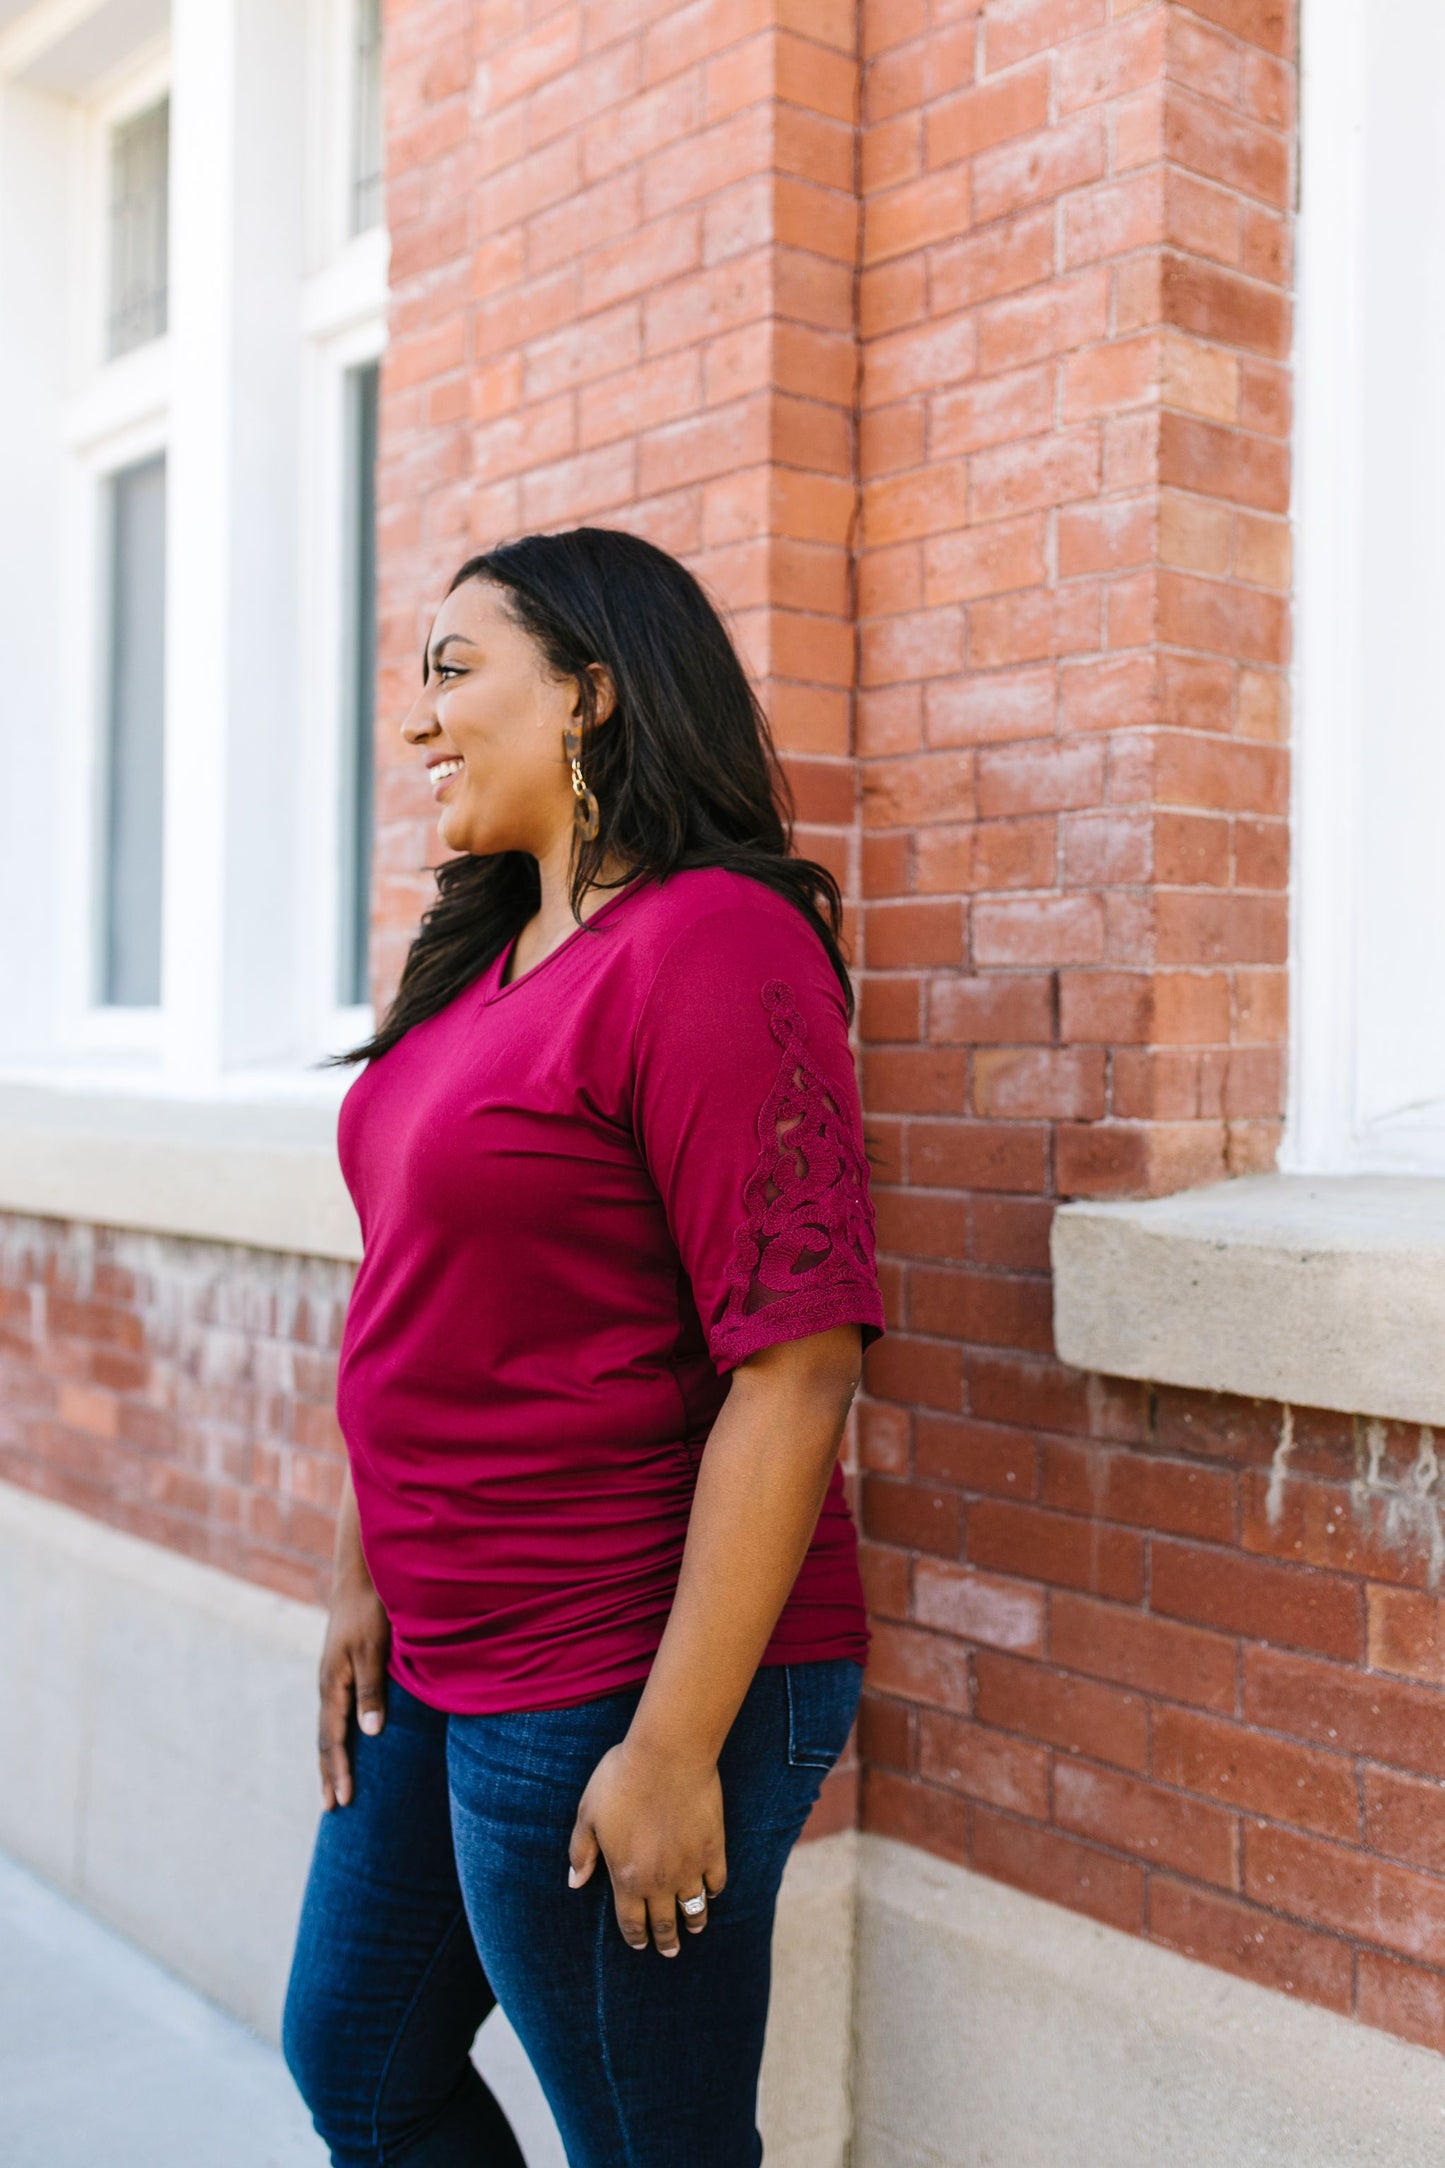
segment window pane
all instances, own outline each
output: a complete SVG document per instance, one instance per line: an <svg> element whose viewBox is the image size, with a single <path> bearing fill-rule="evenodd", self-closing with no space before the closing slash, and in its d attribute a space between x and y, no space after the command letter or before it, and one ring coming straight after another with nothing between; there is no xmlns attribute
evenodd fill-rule
<svg viewBox="0 0 1445 2168"><path fill-rule="evenodd" d="M350 231L355 235L381 222L383 213L382 38L382 0L354 0L354 21Z"/></svg>
<svg viewBox="0 0 1445 2168"><path fill-rule="evenodd" d="M165 460L159 456L118 473L110 481L109 563L110 619L102 881L101 1000L117 1006L155 1006L160 999L161 941L165 589Z"/></svg>
<svg viewBox="0 0 1445 2168"><path fill-rule="evenodd" d="M376 464L379 367L371 364L348 371L346 382L346 617L344 737L341 782L341 835L342 843L338 999L344 1004L363 1004L369 999L368 958L373 802L374 683L376 660L375 468Z"/></svg>
<svg viewBox="0 0 1445 2168"><path fill-rule="evenodd" d="M1437 245L1413 252L1408 230L1437 232L1445 191L1435 72L1445 57L1445 25L1437 0L1416 0L1404 10L1413 42L1401 53L1384 26L1371 21L1365 91L1363 275L1355 333L1363 362L1359 460L1363 525L1359 551L1363 708L1359 776L1361 895L1357 930L1360 996L1357 1045L1360 1119L1409 1145L1412 1132L1434 1131L1422 1158L1438 1157L1445 1118L1445 1013L1439 1000L1419 997L1437 975L1445 920L1437 878L1438 819L1445 782L1439 663L1440 582L1445 572L1437 503L1445 472L1445 419L1439 398L1440 341L1445 334L1445 269ZM1404 201L1420 206L1423 228L1399 215Z"/></svg>
<svg viewBox="0 0 1445 2168"><path fill-rule="evenodd" d="M109 310L107 353L112 358L164 333L167 327L168 281L168 186L169 102L165 100L114 129L111 136Z"/></svg>

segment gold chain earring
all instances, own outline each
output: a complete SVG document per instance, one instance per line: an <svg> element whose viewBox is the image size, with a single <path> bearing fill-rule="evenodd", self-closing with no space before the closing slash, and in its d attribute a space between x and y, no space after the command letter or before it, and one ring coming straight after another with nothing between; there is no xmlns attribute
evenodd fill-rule
<svg viewBox="0 0 1445 2168"><path fill-rule="evenodd" d="M597 799L586 783L580 764L581 742L581 729L572 725L563 731L564 752L571 764L571 780L574 797L574 824L578 838L587 841L595 839L599 833L600 815Z"/></svg>

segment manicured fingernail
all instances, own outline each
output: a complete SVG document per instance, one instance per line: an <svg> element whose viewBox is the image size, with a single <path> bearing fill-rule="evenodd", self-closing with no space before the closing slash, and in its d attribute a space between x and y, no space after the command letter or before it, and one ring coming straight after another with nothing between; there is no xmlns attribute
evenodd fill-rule
<svg viewBox="0 0 1445 2168"><path fill-rule="evenodd" d="M360 1729L369 1734L375 1734L380 1730L382 1721L380 1712L375 1710L368 1710L360 1716Z"/></svg>
<svg viewBox="0 0 1445 2168"><path fill-rule="evenodd" d="M568 1876L568 1882L569 1886L575 1888L580 1886L580 1878L576 1869L569 1865Z"/></svg>

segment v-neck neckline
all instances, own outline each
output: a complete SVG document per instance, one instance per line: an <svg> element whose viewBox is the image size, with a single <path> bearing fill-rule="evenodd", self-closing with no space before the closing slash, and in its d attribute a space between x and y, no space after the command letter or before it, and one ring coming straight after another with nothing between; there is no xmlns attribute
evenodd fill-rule
<svg viewBox="0 0 1445 2168"><path fill-rule="evenodd" d="M566 937L519 976L505 982L503 976L514 953L520 933L514 934L499 955L492 968L491 985L484 997L485 1006L528 985L549 965L568 951L577 940L653 876L645 870L613 893L579 925L575 926Z"/></svg>

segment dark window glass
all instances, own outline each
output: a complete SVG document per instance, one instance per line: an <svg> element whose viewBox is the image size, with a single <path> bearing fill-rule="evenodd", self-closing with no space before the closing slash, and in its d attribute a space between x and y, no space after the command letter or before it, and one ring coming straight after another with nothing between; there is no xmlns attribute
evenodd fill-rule
<svg viewBox="0 0 1445 2168"><path fill-rule="evenodd" d="M355 0L352 84L351 182L350 229L353 236L381 222L383 215L382 26L382 0Z"/></svg>
<svg viewBox="0 0 1445 2168"><path fill-rule="evenodd" d="M101 897L100 996L105 1004L129 1007L155 1006L160 999L161 949L165 600L165 460L158 456L117 473L109 480L109 640Z"/></svg>
<svg viewBox="0 0 1445 2168"><path fill-rule="evenodd" d="M373 742L375 719L376 622L376 469L379 367L371 363L348 371L345 386L346 465L345 570L344 738L341 777L341 835L342 843L338 998L344 1004L364 1004L368 999L368 950L373 809Z"/></svg>
<svg viewBox="0 0 1445 2168"><path fill-rule="evenodd" d="M169 101L164 100L112 130L110 175L108 355L111 359L166 332L168 316L168 223Z"/></svg>

